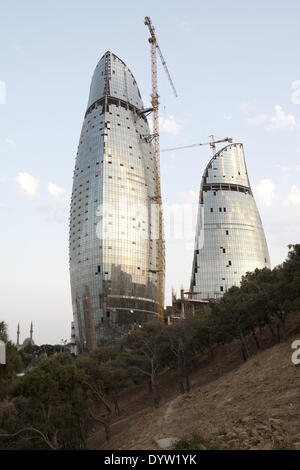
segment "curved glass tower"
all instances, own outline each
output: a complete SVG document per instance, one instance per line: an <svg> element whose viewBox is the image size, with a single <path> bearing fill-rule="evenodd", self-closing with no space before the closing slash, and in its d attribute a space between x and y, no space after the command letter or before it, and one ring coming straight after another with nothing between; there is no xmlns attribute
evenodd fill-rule
<svg viewBox="0 0 300 470"><path fill-rule="evenodd" d="M137 83L125 63L111 52L106 52L97 65L92 79L87 109L84 120L76 160L71 204L69 245L71 289L76 338L81 347L91 350L103 343L113 344L116 339L143 322L153 319L157 313L156 244L152 234L153 228L157 222L156 217L151 215L151 202L155 197L153 148L148 139L150 132Z"/></svg>
<svg viewBox="0 0 300 470"><path fill-rule="evenodd" d="M270 267L270 262L267 245L259 213L252 193L248 176L242 144L236 143L225 147L215 154L208 164L203 174L200 191L198 215L190 291L195 293L193 299L211 299L221 297L233 285L239 286L242 276L258 268Z"/></svg>

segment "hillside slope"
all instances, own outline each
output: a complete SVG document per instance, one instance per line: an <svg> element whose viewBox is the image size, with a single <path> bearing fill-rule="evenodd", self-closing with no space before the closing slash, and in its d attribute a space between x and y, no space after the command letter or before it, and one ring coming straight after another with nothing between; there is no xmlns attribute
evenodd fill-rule
<svg viewBox="0 0 300 470"><path fill-rule="evenodd" d="M155 440L167 437L185 438L197 433L209 440L216 441L219 448L234 449L271 449L285 447L300 449L300 366L293 365L291 361L291 343L293 339L300 339L300 334L286 342L272 347L257 354L247 362L237 366L216 379L211 376L210 381L204 380L202 368L192 379L192 388L189 394L170 396L157 410L149 409L140 410L130 419L123 419L123 426L116 426L110 441L106 443L96 435L90 439L89 447L107 449L158 449Z"/></svg>

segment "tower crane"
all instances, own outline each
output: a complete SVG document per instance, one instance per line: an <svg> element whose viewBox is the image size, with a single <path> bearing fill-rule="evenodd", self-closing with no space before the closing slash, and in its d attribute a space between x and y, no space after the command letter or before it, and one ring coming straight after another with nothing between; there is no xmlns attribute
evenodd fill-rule
<svg viewBox="0 0 300 470"><path fill-rule="evenodd" d="M213 156L215 154L216 150L216 144L226 142L232 143L232 140L234 139L227 137L226 138L219 140L215 140L213 135L208 136L211 137L212 140L208 142L193 144L184 146L176 147L169 148L161 150L161 152L171 151L176 150L183 149L200 146L209 145L212 149Z"/></svg>
<svg viewBox="0 0 300 470"><path fill-rule="evenodd" d="M151 100L153 116L153 134L154 156L155 193L154 199L158 210L158 233L156 239L156 263L157 285L157 295L158 317L163 323L164 319L164 245L163 238L162 215L162 204L160 180L160 158L159 135L159 99L157 73L157 51L172 88L175 95L177 98L177 93L172 80L165 61L157 41L154 27L149 16L145 16L144 24L148 27L150 34L149 42L151 46L151 75L152 89Z"/></svg>

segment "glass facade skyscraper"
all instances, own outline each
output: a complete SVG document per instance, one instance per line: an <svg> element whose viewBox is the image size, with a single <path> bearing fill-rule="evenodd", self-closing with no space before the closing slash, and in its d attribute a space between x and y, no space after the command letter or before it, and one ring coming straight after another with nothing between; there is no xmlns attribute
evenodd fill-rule
<svg viewBox="0 0 300 470"><path fill-rule="evenodd" d="M151 214L151 202L155 198L154 161L153 145L149 142L150 132L138 86L132 74L124 62L111 52L106 52L97 65L92 79L87 109L82 128L75 166L71 205L69 241L71 288L76 339L81 346L90 350L104 343L111 343L131 329L154 318L157 313L157 290L156 241L152 235L158 216Z"/></svg>
<svg viewBox="0 0 300 470"><path fill-rule="evenodd" d="M231 286L239 286L243 275L258 268L270 267L270 262L267 245L259 213L252 193L248 176L242 144L236 143L225 147L215 154L206 167L201 182L193 264L190 291L194 293L193 299L212 299L221 297Z"/></svg>

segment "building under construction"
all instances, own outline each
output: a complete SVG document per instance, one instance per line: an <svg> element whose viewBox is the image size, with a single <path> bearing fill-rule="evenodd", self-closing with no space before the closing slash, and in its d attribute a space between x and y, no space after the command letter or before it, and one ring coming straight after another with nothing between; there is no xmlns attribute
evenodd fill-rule
<svg viewBox="0 0 300 470"><path fill-rule="evenodd" d="M182 289L179 300L172 296L172 306L167 307L167 315L176 318L179 314L182 318L185 312L193 313L200 310L206 301L220 299L231 286L239 286L243 275L256 269L269 268L270 264L268 249L260 216L254 199L249 180L242 143L233 143L233 139L228 137L218 140L211 135L211 140L207 142L164 149L163 151L185 150L192 147L211 146L212 156L205 169L202 177L199 196L197 223L195 234L195 245L190 286L190 290L184 294ZM228 142L227 146L217 151L216 144Z"/></svg>
<svg viewBox="0 0 300 470"><path fill-rule="evenodd" d="M194 254L189 296L196 300L205 299L219 299L231 286L239 286L243 275L256 269L269 268L270 264L268 249L260 216L254 199L249 180L242 143L231 143L214 154L204 170L200 190Z"/></svg>
<svg viewBox="0 0 300 470"><path fill-rule="evenodd" d="M124 62L112 52L106 52L100 60L93 75L88 102L81 133L75 165L70 215L69 242L70 270L73 309L76 338L82 349L92 349L103 343L113 344L115 340L136 326L157 316L158 310L158 271L164 275L164 266L158 270L157 258L158 211L152 210L156 205L156 183L154 145L149 139L150 131L140 93L135 78Z"/></svg>
<svg viewBox="0 0 300 470"><path fill-rule="evenodd" d="M165 323L169 324L181 319L194 316L203 312L203 309L208 306L209 300L196 299L190 296L190 292L185 292L183 288L180 291L180 297L177 297L175 292L172 290L172 304L166 307L165 312Z"/></svg>
<svg viewBox="0 0 300 470"><path fill-rule="evenodd" d="M69 236L69 257L75 336L81 350L91 350L104 343L114 345L117 339L143 323L157 317L164 322L164 298L165 256L163 230L159 148L159 102L157 68L157 54L159 56L172 88L176 96L176 92L157 40L154 27L149 17L145 17L145 24L150 34L149 38L151 58L151 107L145 110L135 78L124 62L112 52L106 52L97 65L93 76L76 159L71 205ZM152 112L153 132L151 134L146 116Z"/></svg>

